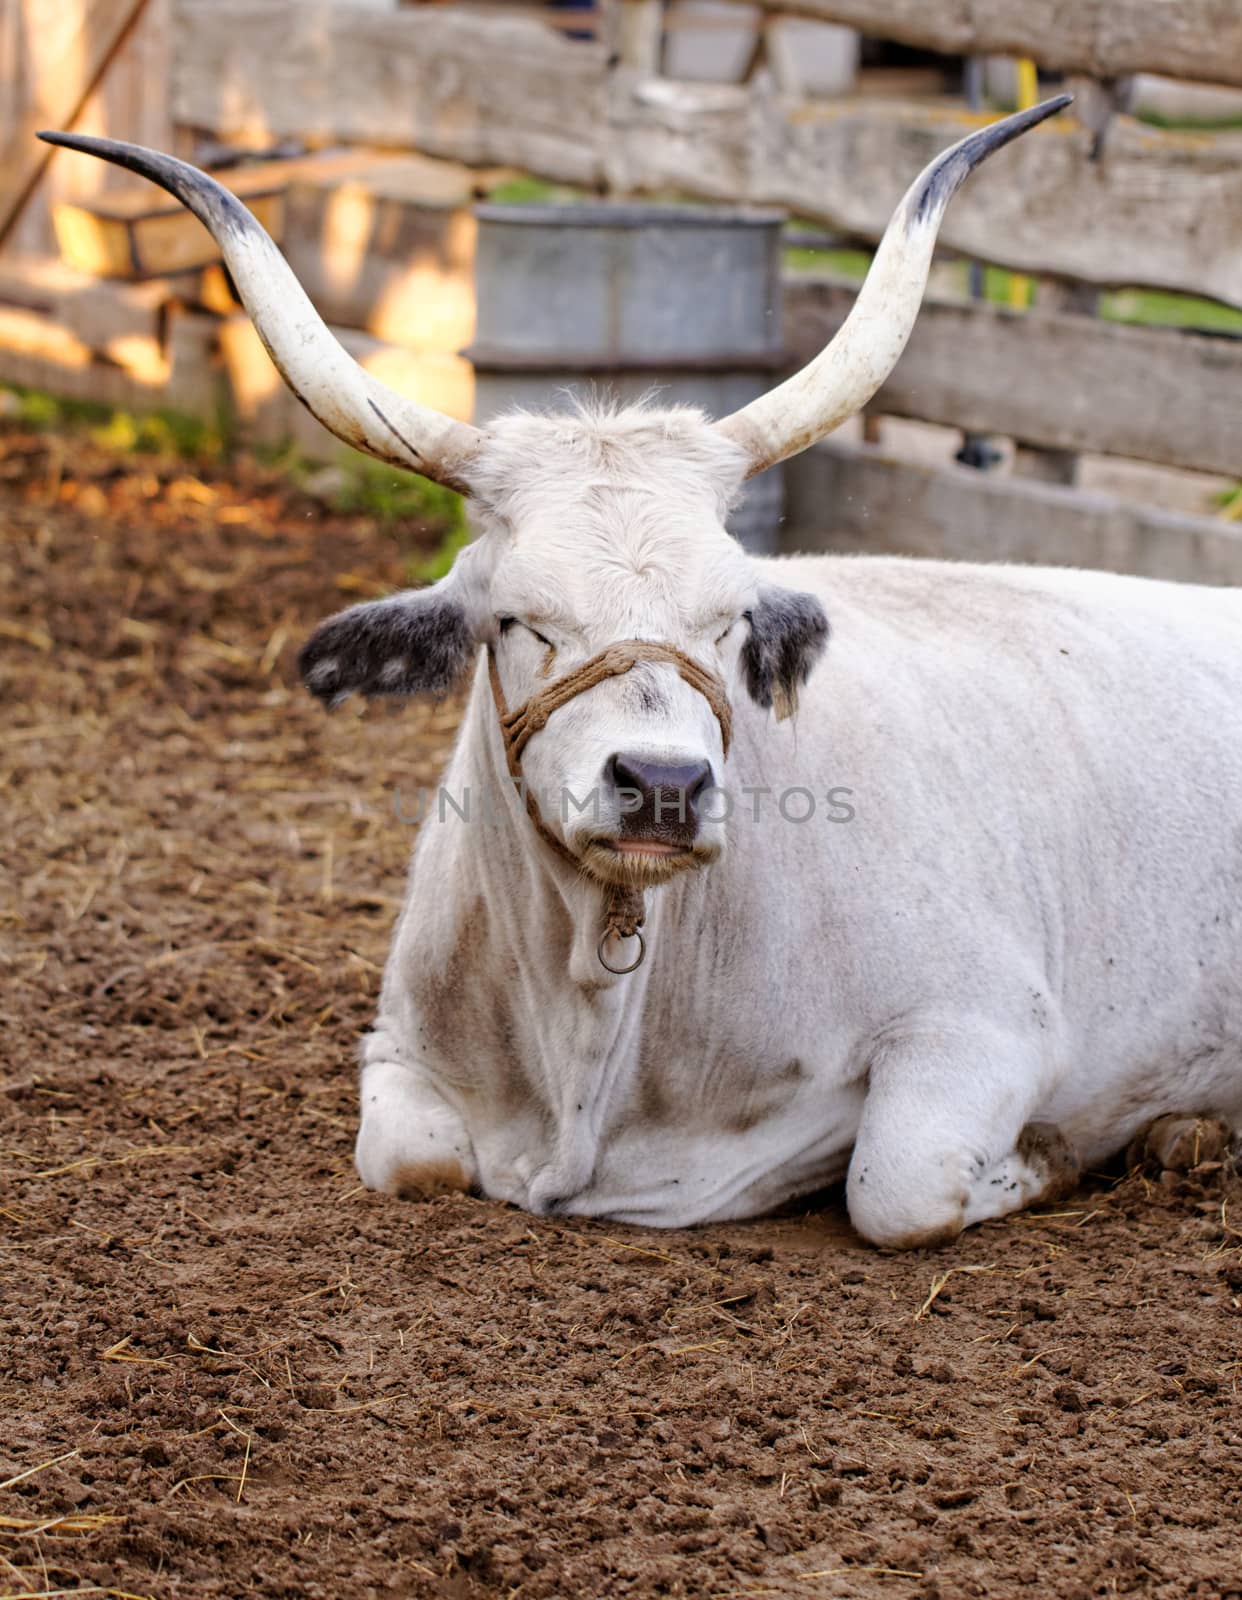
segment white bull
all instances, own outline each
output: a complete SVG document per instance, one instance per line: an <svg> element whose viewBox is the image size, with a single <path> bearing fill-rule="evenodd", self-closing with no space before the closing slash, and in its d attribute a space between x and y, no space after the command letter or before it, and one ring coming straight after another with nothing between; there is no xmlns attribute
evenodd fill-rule
<svg viewBox="0 0 1242 1600"><path fill-rule="evenodd" d="M847 329L805 372L722 424L684 410L503 418L484 434L412 405L363 375L332 342L257 223L201 173L134 147L56 136L144 171L179 195L213 230L264 338L298 394L344 438L467 490L481 531L442 583L346 612L319 628L302 657L307 683L321 696L442 691L474 667L473 689L444 788L451 801L424 822L363 1068L358 1168L369 1187L394 1192L473 1186L520 1206L668 1226L756 1214L847 1174L851 1218L866 1237L891 1247L940 1241L977 1221L1056 1195L1162 1113L1191 1111L1242 1122L1242 594L1080 572L857 558L750 560L723 530L728 504L747 475L803 447L866 401L905 345L943 205L972 164L1049 108L967 139L928 169L901 205Z"/></svg>

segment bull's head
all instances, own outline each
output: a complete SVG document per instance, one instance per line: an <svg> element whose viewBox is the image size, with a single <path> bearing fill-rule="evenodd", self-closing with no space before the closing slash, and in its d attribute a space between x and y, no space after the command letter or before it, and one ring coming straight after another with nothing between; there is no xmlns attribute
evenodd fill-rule
<svg viewBox="0 0 1242 1600"><path fill-rule="evenodd" d="M600 881L649 885L714 857L722 845L722 809L711 796L723 772L734 691L786 715L826 641L828 625L818 600L758 580L753 564L723 528L729 502L746 475L746 456L693 410L501 418L481 443L471 482L480 533L439 584L347 610L320 626L301 654L307 686L329 702L351 692L380 695L444 691L469 670L482 642L488 649L499 749L509 729L510 768L539 800L540 824Z"/></svg>
<svg viewBox="0 0 1242 1600"><path fill-rule="evenodd" d="M330 703L352 692L386 696L443 692L462 677L486 645L499 726L525 722L524 734L495 746L536 795L574 798L531 813L550 845L606 885L646 886L711 859L722 848L722 825L708 799L726 756L729 695L745 695L785 716L825 645L829 627L818 599L765 582L724 528L728 508L746 479L821 439L869 400L901 355L919 308L941 218L954 191L981 160L1068 103L1062 96L973 133L932 162L900 202L848 320L828 347L801 372L718 423L688 409L503 417L484 430L450 419L387 388L353 361L325 327L270 238L237 199L201 171L156 152L108 140L57 134L42 137L129 167L166 188L200 218L213 235L266 347L295 394L322 423L349 444L459 490L473 501L480 532L445 579L430 588L351 608L321 625L302 653L307 686ZM637 640L664 647L658 659L628 660L614 648Z"/></svg>

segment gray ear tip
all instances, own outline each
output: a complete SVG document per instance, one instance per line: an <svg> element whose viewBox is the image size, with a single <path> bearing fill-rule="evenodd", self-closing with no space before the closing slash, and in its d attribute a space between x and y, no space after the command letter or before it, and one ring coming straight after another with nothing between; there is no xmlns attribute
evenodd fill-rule
<svg viewBox="0 0 1242 1600"><path fill-rule="evenodd" d="M353 606L321 623L302 647L298 658L299 675L308 690L331 708L352 693L374 698L403 698L417 694L444 694L458 682L474 660L476 642L461 602L435 587Z"/></svg>
<svg viewBox="0 0 1242 1600"><path fill-rule="evenodd" d="M816 594L763 584L749 613L750 631L743 654L749 695L761 707L774 710L777 721L784 721L796 710L798 690L807 680L826 648L831 629L823 603Z"/></svg>

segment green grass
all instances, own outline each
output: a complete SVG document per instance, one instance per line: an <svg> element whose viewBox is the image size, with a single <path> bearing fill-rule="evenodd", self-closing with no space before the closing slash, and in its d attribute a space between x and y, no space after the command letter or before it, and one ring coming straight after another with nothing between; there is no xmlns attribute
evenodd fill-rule
<svg viewBox="0 0 1242 1600"><path fill-rule="evenodd" d="M872 252L863 248L823 249L794 246L783 250L783 263L786 270L797 272L830 272L861 282L866 275L872 261ZM1010 284L1016 275L1003 267L984 266L984 295L987 300L1001 304L1009 304ZM955 289L964 295L969 291L969 268L967 262L953 264L949 270L955 280Z"/></svg>
<svg viewBox="0 0 1242 1600"><path fill-rule="evenodd" d="M1242 334L1242 311L1207 299L1162 291L1132 289L1106 294L1102 297L1100 316L1113 321L1238 334Z"/></svg>
<svg viewBox="0 0 1242 1600"><path fill-rule="evenodd" d="M410 582L432 582L445 575L470 537L463 499L458 494L416 474L393 467L342 446L328 469L293 454L284 466L292 481L303 486L329 470L339 474L339 482L322 497L331 510L343 515L363 515L373 518L387 536L399 536L403 528L413 524L439 526L442 530L437 546L431 553L408 554L404 565Z"/></svg>
<svg viewBox="0 0 1242 1600"><path fill-rule="evenodd" d="M228 455L233 447L232 431L223 419L211 422L169 409L139 414L114 409L95 402L56 397L46 392L5 384L0 390L15 397L16 407L8 413L18 423L39 432L79 428L100 445L124 453L177 456L195 460L220 459Z"/></svg>
<svg viewBox="0 0 1242 1600"><path fill-rule="evenodd" d="M1102 319L1115 322L1242 335L1242 310L1201 297L1159 290L1134 288L1101 293L1098 314ZM796 272L830 272L862 282L870 265L871 253L865 250L841 249L826 250L796 247L783 250L785 269ZM984 265L984 297L989 303L1010 306L1013 278L1022 276L1000 266ZM969 265L963 261L938 270L951 278L953 291L965 297L969 291ZM1028 278L1031 306L1039 303L1039 284Z"/></svg>
<svg viewBox="0 0 1242 1600"><path fill-rule="evenodd" d="M865 276L871 261L871 252L859 249L844 249L824 250L801 247L787 247L783 252L783 264L787 270L799 272L828 271L861 281Z"/></svg>
<svg viewBox="0 0 1242 1600"><path fill-rule="evenodd" d="M312 461L289 446L255 446L248 453L299 490L314 493L333 513L371 517L387 537L399 538L410 525L441 530L435 550L408 553L404 559L409 582L431 582L445 574L470 536L461 496L411 472L386 465L345 446L338 446L332 462ZM157 455L196 464L225 464L237 453L237 441L231 429L171 411L136 414L91 402L62 399L41 391L0 384L0 392L12 395L17 403L3 413L10 422L41 432L83 433L100 446L121 455Z"/></svg>
<svg viewBox="0 0 1242 1600"><path fill-rule="evenodd" d="M452 521L460 507L460 496L412 472L390 466L364 454L342 447L330 465L340 476L340 487L330 489L324 498L331 509L341 514L371 516L387 530L401 522L417 519ZM325 470L324 465L291 453L287 458L287 473L295 483L303 484Z"/></svg>
<svg viewBox="0 0 1242 1600"><path fill-rule="evenodd" d="M1242 519L1242 483L1238 483L1220 492L1215 498L1216 503L1221 509L1225 517L1229 520Z"/></svg>
<svg viewBox="0 0 1242 1600"><path fill-rule="evenodd" d="M438 527L443 531L433 552L409 552L404 559L408 582L428 583L444 576L470 536L463 497L415 473L388 465L347 446L338 445L330 462L308 459L290 445L278 447L256 447L252 453L296 487L312 494L336 514L372 517L384 534L398 539L410 525Z"/></svg>
<svg viewBox="0 0 1242 1600"><path fill-rule="evenodd" d="M1170 118L1156 111L1145 111L1137 116L1137 120L1145 124L1173 132L1208 133L1242 129L1242 116Z"/></svg>
<svg viewBox="0 0 1242 1600"><path fill-rule="evenodd" d="M548 182L525 175L519 175L496 186L488 195L488 201L503 204L569 203L587 198L582 190L566 185Z"/></svg>

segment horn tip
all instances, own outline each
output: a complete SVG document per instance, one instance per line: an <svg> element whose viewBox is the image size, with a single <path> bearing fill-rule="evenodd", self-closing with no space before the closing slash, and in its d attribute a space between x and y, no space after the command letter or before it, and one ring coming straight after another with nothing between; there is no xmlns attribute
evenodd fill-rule
<svg viewBox="0 0 1242 1600"><path fill-rule="evenodd" d="M1075 97L1074 93L1064 92L1036 104L1031 110L1040 114L1039 121L1058 113L1074 103Z"/></svg>
<svg viewBox="0 0 1242 1600"><path fill-rule="evenodd" d="M37 130L36 137L42 141L51 145L91 154L98 154L101 147L115 144L113 141L57 130Z"/></svg>
<svg viewBox="0 0 1242 1600"><path fill-rule="evenodd" d="M917 181L909 196L914 220L920 223L930 222L937 226L949 200L968 175L994 153L1064 109L1074 101L1071 94L1063 93L992 122L967 136L936 159Z"/></svg>

